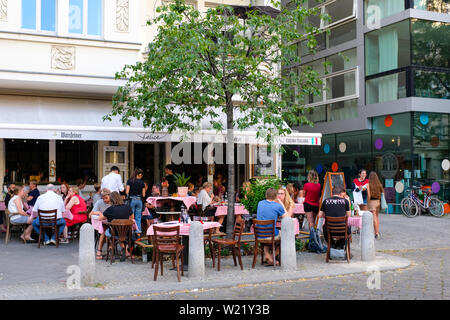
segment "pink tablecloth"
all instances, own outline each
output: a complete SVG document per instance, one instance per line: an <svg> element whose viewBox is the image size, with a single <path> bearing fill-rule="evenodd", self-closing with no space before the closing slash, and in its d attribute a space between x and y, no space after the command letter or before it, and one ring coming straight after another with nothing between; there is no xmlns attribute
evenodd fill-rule
<svg viewBox="0 0 450 320"><path fill-rule="evenodd" d="M5 211L6 208L5 203L6 202L2 201L0 203L0 211Z"/></svg>
<svg viewBox="0 0 450 320"><path fill-rule="evenodd" d="M348 225L356 227L360 229L362 228L362 218L363 217L359 216L348 217Z"/></svg>
<svg viewBox="0 0 450 320"><path fill-rule="evenodd" d="M304 213L304 208L303 203L295 203L295 204L293 212L295 214L304 214L305 212Z"/></svg>
<svg viewBox="0 0 450 320"><path fill-rule="evenodd" d="M295 235L298 235L300 232L298 219L296 218L292 218L292 219L294 222L294 229ZM281 221L277 221L276 226L277 228L281 228ZM250 229L250 232L254 233L253 223Z"/></svg>
<svg viewBox="0 0 450 320"><path fill-rule="evenodd" d="M91 219L91 223L94 229L98 231L101 234L103 234L104 230L103 226L103 222L101 221L105 221L107 220L102 220L94 219L92 215ZM137 226L136 223L134 223L133 228L133 230L137 230Z"/></svg>
<svg viewBox="0 0 450 320"><path fill-rule="evenodd" d="M189 236L190 224L184 224L177 222L173 222L171 223L166 223L154 224L150 226L147 230L147 235L151 236L154 235L153 227L154 225L164 227L169 227L180 226L180 235ZM202 226L203 226L204 231L205 230L213 228L217 228L221 226L221 224L217 222L203 222ZM167 235L172 235L168 233Z"/></svg>
<svg viewBox="0 0 450 320"><path fill-rule="evenodd" d="M227 215L227 213L228 207L225 205L220 205L222 206L217 206L217 210L216 211L215 216L222 216ZM236 203L235 208L235 215L249 214L248 212L243 205L237 205Z"/></svg>
<svg viewBox="0 0 450 320"><path fill-rule="evenodd" d="M192 204L196 203L197 199L196 197L192 196L188 196L186 197L148 197L146 201L156 207L158 207L158 200L170 199L178 201L183 201L183 202L187 209L189 209Z"/></svg>

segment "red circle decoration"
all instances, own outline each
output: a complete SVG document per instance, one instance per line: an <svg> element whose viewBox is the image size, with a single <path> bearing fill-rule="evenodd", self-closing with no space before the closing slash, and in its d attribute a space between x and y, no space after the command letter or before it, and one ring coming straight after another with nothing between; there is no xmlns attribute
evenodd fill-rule
<svg viewBox="0 0 450 320"><path fill-rule="evenodd" d="M333 162L331 166L331 168L333 172L337 172L339 167L337 162Z"/></svg>
<svg viewBox="0 0 450 320"><path fill-rule="evenodd" d="M430 143L432 147L436 147L435 148L439 146L440 142L439 137L435 136L434 135L431 139Z"/></svg>
<svg viewBox="0 0 450 320"><path fill-rule="evenodd" d="M392 126L393 122L393 120L391 116L389 115L385 117L384 122L385 126L388 127Z"/></svg>

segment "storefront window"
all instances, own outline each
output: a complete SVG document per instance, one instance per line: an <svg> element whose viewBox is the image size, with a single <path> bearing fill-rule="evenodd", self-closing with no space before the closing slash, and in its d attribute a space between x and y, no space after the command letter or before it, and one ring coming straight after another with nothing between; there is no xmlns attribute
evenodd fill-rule
<svg viewBox="0 0 450 320"><path fill-rule="evenodd" d="M366 81L366 104L380 103L400 99L406 97L406 72L400 72L393 74L384 76L372 79Z"/></svg>
<svg viewBox="0 0 450 320"><path fill-rule="evenodd" d="M450 11L450 2L447 0L414 0L414 7L415 9L424 10L442 13L449 13Z"/></svg>
<svg viewBox="0 0 450 320"><path fill-rule="evenodd" d="M282 179L286 179L287 181L292 182L298 181L303 183L306 178L306 163L305 146L283 145L284 151L282 154Z"/></svg>
<svg viewBox="0 0 450 320"><path fill-rule="evenodd" d="M59 182L65 181L71 184L78 184L80 180L84 180L87 176L88 183L93 183L98 182L99 177L96 175L97 167L96 155L97 153L97 142L91 141L79 141L61 140L56 142L56 177Z"/></svg>
<svg viewBox="0 0 450 320"><path fill-rule="evenodd" d="M414 161L415 167L414 176L416 181L423 185L432 186L435 182L439 187L438 194L441 200L450 199L450 170L445 171L442 167L442 163L445 159L449 159L450 153L449 138L449 130L450 120L449 114L431 113L423 113L415 112L413 118L414 140L413 138L414 154Z"/></svg>
<svg viewBox="0 0 450 320"><path fill-rule="evenodd" d="M39 182L44 182L48 181L49 167L49 140L13 139L5 139L5 148L6 170L7 182L14 182L20 184L27 183L31 180L35 180Z"/></svg>
<svg viewBox="0 0 450 320"><path fill-rule="evenodd" d="M377 19L372 15L379 13L379 19L385 18L405 10L405 0L364 0L365 12L365 20L366 24L369 20Z"/></svg>
<svg viewBox="0 0 450 320"><path fill-rule="evenodd" d="M403 21L366 34L365 41L365 49L366 54L365 58L366 62L366 76L375 74L403 67L410 65L410 35L409 20L405 20Z"/></svg>

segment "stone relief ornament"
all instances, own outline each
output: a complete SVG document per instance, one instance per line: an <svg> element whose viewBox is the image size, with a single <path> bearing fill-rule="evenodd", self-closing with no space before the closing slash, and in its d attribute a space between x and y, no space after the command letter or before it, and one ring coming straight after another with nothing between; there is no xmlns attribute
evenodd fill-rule
<svg viewBox="0 0 450 320"><path fill-rule="evenodd" d="M0 0L0 20L7 20L7 7L8 1L6 0Z"/></svg>
<svg viewBox="0 0 450 320"><path fill-rule="evenodd" d="M53 69L68 70L74 70L75 66L75 47L69 46L52 46L51 59L51 65Z"/></svg>
<svg viewBox="0 0 450 320"><path fill-rule="evenodd" d="M116 0L116 29L121 32L128 32L129 30L129 0Z"/></svg>

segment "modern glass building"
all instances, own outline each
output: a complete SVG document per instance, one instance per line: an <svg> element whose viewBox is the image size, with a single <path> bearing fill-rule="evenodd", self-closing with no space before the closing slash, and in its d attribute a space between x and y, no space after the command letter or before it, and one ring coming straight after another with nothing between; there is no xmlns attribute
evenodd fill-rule
<svg viewBox="0 0 450 320"><path fill-rule="evenodd" d="M292 66L291 71L300 72L307 68L317 71L322 80L321 94L307 97L304 102L307 107L311 107L307 117L315 123L314 127L295 128L303 132L314 131L324 134L321 147L290 147L283 157L283 177L293 181L297 180L304 181L308 169L315 169L322 175L333 168L345 173L348 188L360 168L376 171L384 183L388 202L398 203L404 194L395 191L395 187L417 185L429 185L444 200L450 200L450 172L446 165L450 155L449 137L450 111L450 0L337 0L323 1L307 0L305 5L319 8L320 13L329 15L331 20L325 21L318 16L311 17L308 21L324 31L316 37L318 45L315 53L308 52L305 39L299 39L297 46L302 61L300 65ZM294 156L294 150L300 154L300 159Z"/></svg>

